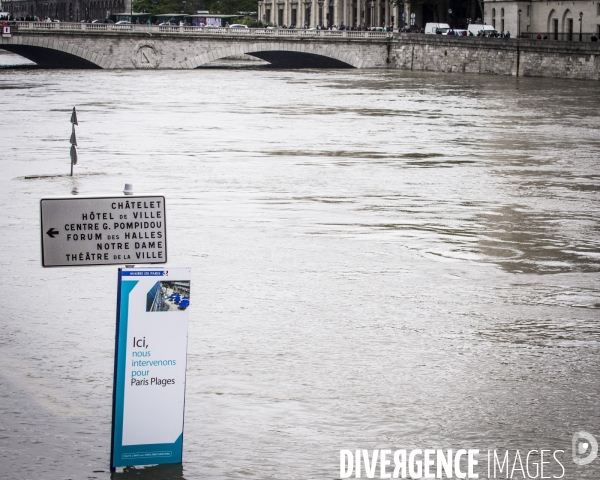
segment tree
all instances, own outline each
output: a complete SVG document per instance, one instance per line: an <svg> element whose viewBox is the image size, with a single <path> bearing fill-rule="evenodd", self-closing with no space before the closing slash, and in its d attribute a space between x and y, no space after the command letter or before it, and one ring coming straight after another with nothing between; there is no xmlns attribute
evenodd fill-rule
<svg viewBox="0 0 600 480"><path fill-rule="evenodd" d="M437 22L447 22L447 14L449 6L449 0L390 0L392 5L399 6L403 4L409 7L411 12L415 12L422 7L430 8L434 14L434 20Z"/></svg>
<svg viewBox="0 0 600 480"><path fill-rule="evenodd" d="M141 12L150 13L154 15L160 14L177 13L183 12L187 14L193 14L200 10L207 10L211 13L216 14L236 14L239 12L257 12L257 4L256 0L188 0L184 4L182 0L135 0L133 4L133 8L135 12Z"/></svg>
<svg viewBox="0 0 600 480"><path fill-rule="evenodd" d="M239 12L257 12L257 0L208 0L207 2L209 12L217 14L235 14Z"/></svg>
<svg viewBox="0 0 600 480"><path fill-rule="evenodd" d="M460 12L460 18L464 20L464 17L471 17L474 22L477 15L483 16L478 12L483 12L483 5L482 0L390 0L393 6L399 6L404 5L409 7L411 12L417 12L423 7L433 13L434 21L441 23L447 23L449 19L448 9L452 8L454 16L453 21L457 19L456 14Z"/></svg>
<svg viewBox="0 0 600 480"><path fill-rule="evenodd" d="M139 13L149 13L153 15L173 13L181 13L192 14L196 12L198 3L197 1L189 0L184 3L180 0L135 0L133 3L133 11Z"/></svg>

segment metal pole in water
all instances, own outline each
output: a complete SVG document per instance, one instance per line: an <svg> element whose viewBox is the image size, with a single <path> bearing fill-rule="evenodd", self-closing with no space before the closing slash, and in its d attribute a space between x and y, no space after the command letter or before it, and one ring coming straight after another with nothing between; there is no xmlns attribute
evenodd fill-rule
<svg viewBox="0 0 600 480"><path fill-rule="evenodd" d="M72 132L70 140L71 145L70 150L71 167L71 171L70 176L73 176L73 167L77 162L77 144L75 132L75 125L79 125L78 124L75 106L73 109L70 121L72 124Z"/></svg>

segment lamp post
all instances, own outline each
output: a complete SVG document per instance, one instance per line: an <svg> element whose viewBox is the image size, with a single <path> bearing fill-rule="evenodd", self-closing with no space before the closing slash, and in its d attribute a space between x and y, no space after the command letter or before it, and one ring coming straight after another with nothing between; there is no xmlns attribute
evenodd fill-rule
<svg viewBox="0 0 600 480"><path fill-rule="evenodd" d="M521 17L522 11L520 8L518 11L518 25L517 34L517 38L520 38L521 22Z"/></svg>
<svg viewBox="0 0 600 480"><path fill-rule="evenodd" d="M582 39L582 24L583 12L580 12L579 15L579 21L580 25L579 34L579 40L581 43Z"/></svg>
<svg viewBox="0 0 600 480"><path fill-rule="evenodd" d="M324 0L318 0L319 10L319 12L318 25L321 26L323 25L323 12Z"/></svg>

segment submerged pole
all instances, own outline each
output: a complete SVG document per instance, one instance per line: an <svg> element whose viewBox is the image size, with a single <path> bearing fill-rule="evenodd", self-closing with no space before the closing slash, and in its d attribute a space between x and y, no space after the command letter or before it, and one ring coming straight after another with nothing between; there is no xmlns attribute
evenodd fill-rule
<svg viewBox="0 0 600 480"><path fill-rule="evenodd" d="M70 140L71 146L70 150L71 168L70 176L73 176L73 167L77 162L77 142L75 132L75 125L78 125L77 117L76 113L76 109L74 106L73 109L70 121L72 125L72 131Z"/></svg>

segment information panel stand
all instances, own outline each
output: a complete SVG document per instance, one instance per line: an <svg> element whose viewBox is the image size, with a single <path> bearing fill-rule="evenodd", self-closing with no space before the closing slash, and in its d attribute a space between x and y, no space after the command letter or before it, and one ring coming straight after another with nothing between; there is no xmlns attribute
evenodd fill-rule
<svg viewBox="0 0 600 480"><path fill-rule="evenodd" d="M117 312L111 446L111 471L118 467L157 464L182 463L188 321L191 271L189 267L170 268L150 267L146 268L120 268L118 277Z"/></svg>

